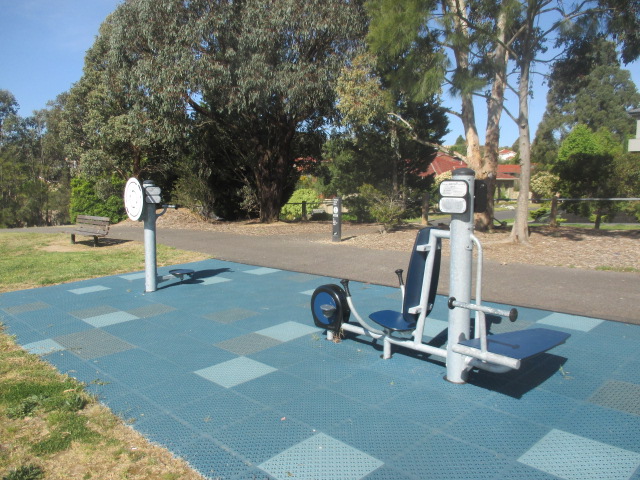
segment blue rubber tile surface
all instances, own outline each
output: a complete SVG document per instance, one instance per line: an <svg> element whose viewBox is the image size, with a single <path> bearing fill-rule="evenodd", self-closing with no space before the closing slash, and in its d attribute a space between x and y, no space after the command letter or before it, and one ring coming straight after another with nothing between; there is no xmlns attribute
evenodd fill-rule
<svg viewBox="0 0 640 480"><path fill-rule="evenodd" d="M144 271L0 295L0 313L5 328L25 349L86 384L86 389L151 441L163 445L209 479L329 479L408 480L441 479L640 479L640 327L534 309L520 309L520 319L513 323L490 318L492 334L542 327L571 333L566 343L522 363L520 370L506 373L471 372L467 384L455 385L443 380L447 369L440 359L394 346L391 360L381 360L382 345L370 338L349 333L337 342L326 341L324 332L313 324L309 303L315 288L336 279L216 260L159 268L159 276L174 268L194 269L193 279L163 281L156 292L144 293ZM351 292L362 314L401 307L398 289L352 282ZM425 329L424 341L445 349L448 312L445 297L438 297Z"/></svg>
<svg viewBox="0 0 640 480"><path fill-rule="evenodd" d="M251 381L276 371L275 368L257 361L244 357L238 357L231 360L198 370L194 372L198 375L217 384L227 388L233 387L243 383Z"/></svg>
<svg viewBox="0 0 640 480"><path fill-rule="evenodd" d="M66 348L55 341L51 339L47 339L45 340L28 343L23 345L23 348L30 353L38 355L44 355L65 349Z"/></svg>
<svg viewBox="0 0 640 480"><path fill-rule="evenodd" d="M382 466L383 462L342 442L320 432L312 437L282 452L258 466L278 480L285 480L291 477L302 478L323 478L328 480L357 479L363 478L369 473Z"/></svg>
<svg viewBox="0 0 640 480"><path fill-rule="evenodd" d="M607 480L628 479L640 465L640 454L632 452L593 440L554 429L521 456L518 461L566 480L581 480L586 478ZM563 445L565 450L559 449L557 445Z"/></svg>

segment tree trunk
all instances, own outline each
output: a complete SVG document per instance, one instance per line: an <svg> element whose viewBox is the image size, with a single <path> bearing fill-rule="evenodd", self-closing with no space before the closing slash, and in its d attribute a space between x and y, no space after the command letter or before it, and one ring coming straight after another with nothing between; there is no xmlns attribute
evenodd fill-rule
<svg viewBox="0 0 640 480"><path fill-rule="evenodd" d="M475 118L475 109L473 103L473 94L464 89L462 85L458 85L461 91L461 108L460 117L464 127L467 150L466 157L468 166L475 171L477 176L482 178L483 172L483 160L481 155L479 138ZM457 47L453 47L453 51L456 62L456 66L459 71L469 72L469 50L464 45L470 42L468 25L462 18L467 9L466 0L446 0L446 8L452 13L453 35L463 37L466 41L461 41ZM487 217L487 212L475 215L476 228L482 231L487 229L492 219Z"/></svg>
<svg viewBox="0 0 640 480"><path fill-rule="evenodd" d="M488 195L487 202L487 208L484 214L477 214L476 225L492 231L493 226L495 190L497 175L500 137L500 121L503 109L505 88L507 83L506 74L507 63L509 54L505 44L508 15L505 8L501 8L497 24L498 28L496 45L492 54L495 71L492 87L491 96L488 101L488 112L485 136L485 150L483 162L483 167L479 173L479 178L486 178Z"/></svg>
<svg viewBox="0 0 640 480"><path fill-rule="evenodd" d="M552 198L551 205L550 220L549 218L550 227L555 228L559 227L558 226L557 220L558 202L558 195L554 194Z"/></svg>
<svg viewBox="0 0 640 480"><path fill-rule="evenodd" d="M278 221L280 210L286 199L282 198L285 185L282 180L282 176L285 170L283 156L267 149L260 157L256 171L256 183L258 188L259 214L260 221L264 223L271 223Z"/></svg>
<svg viewBox="0 0 640 480"><path fill-rule="evenodd" d="M534 9L530 8L527 13L526 28L522 44L523 54L519 62L520 74L518 90L519 108L518 122L520 163L521 167L520 183L515 220L510 236L511 242L529 244L528 214L529 208L529 196L531 173L531 161L530 156L531 152L528 103L529 95L530 71L534 50L532 43L535 15Z"/></svg>
<svg viewBox="0 0 640 480"><path fill-rule="evenodd" d="M520 111L518 124L519 134L520 166L521 164L520 184L514 225L510 234L510 238L513 242L526 244L529 243L528 215L529 205L529 198L531 167L530 156L530 137L528 115L529 75L529 62L521 67L521 74L519 90L519 97Z"/></svg>
<svg viewBox="0 0 640 480"><path fill-rule="evenodd" d="M421 224L426 226L428 223L429 206L430 196L429 191L424 194L422 205L422 211Z"/></svg>
<svg viewBox="0 0 640 480"><path fill-rule="evenodd" d="M392 186L394 197L397 197L399 192L398 175L398 169L400 162L401 156L399 146L399 140L398 133L396 125L392 123L391 126L390 137L390 142L393 156L392 163Z"/></svg>
<svg viewBox="0 0 640 480"><path fill-rule="evenodd" d="M262 223L271 223L278 221L281 208L288 199L283 197L291 193L291 172L293 164L290 153L291 144L295 131L295 125L284 122L278 129L274 128L271 133L272 137L271 147L262 146L258 139L254 139L258 159L255 174L260 212L258 217Z"/></svg>

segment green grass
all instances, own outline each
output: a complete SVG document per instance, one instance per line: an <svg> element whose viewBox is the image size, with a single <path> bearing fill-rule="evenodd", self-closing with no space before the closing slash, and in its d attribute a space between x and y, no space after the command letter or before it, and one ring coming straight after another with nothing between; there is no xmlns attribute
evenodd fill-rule
<svg viewBox="0 0 640 480"><path fill-rule="evenodd" d="M640 230L640 223L636 224L627 224L605 223L600 224L600 230L607 231L631 231ZM578 228L588 230L594 230L594 224L584 223L571 223L563 222L560 224L560 228L565 227ZM537 227L541 227L548 226L548 223L543 223L533 222L528 224L530 226ZM513 219L508 221L509 226L513 226Z"/></svg>
<svg viewBox="0 0 640 480"><path fill-rule="evenodd" d="M83 386L74 379L58 374L54 369L43 364L37 357L17 348L13 348L12 341L7 335L1 334L0 342L0 422L3 426L0 430L1 435L10 445L16 443L36 456L48 455L65 450L74 442L87 443L101 439L101 435L87 426L88 417L81 413L93 399L84 391ZM20 426L32 423L35 418L41 419L47 427L39 432L37 438L25 437ZM29 472L38 472L32 464L16 467L8 474L10 478L28 477ZM9 465L3 465L4 455L0 459L0 467Z"/></svg>
<svg viewBox="0 0 640 480"><path fill-rule="evenodd" d="M640 230L640 223L636 224L629 224L607 223L602 223L600 226L600 230L622 230L627 231ZM582 223L563 223L562 226L568 226L576 228L593 229L595 224L589 223L588 224Z"/></svg>
<svg viewBox="0 0 640 480"><path fill-rule="evenodd" d="M0 278L0 292L21 289L45 286L108 275L144 270L144 246L137 242L110 242L103 240L103 246L93 247L91 241L71 245L67 234L25 234L3 233L0 237L0 270L3 274ZM205 255L182 251L162 245L157 245L157 262L159 266L209 258Z"/></svg>
<svg viewBox="0 0 640 480"><path fill-rule="evenodd" d="M633 267L619 267L601 266L597 266L594 270L601 271L609 271L627 273L636 273L640 272L640 270L637 269Z"/></svg>

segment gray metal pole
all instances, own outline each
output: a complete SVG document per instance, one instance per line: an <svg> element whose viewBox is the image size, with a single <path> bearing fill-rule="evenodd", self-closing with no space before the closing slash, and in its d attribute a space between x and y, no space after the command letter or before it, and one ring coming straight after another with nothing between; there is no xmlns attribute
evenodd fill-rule
<svg viewBox="0 0 640 480"><path fill-rule="evenodd" d="M145 195L144 230L145 264L145 292L155 292L157 289L157 271L156 248L156 211L155 204L148 202L146 194ZM143 188L155 186L152 181L143 181Z"/></svg>
<svg viewBox="0 0 640 480"><path fill-rule="evenodd" d="M452 180L463 180L468 184L468 193L466 197L467 207L466 212L459 214L452 214L450 226L450 289L449 296L461 302L471 303L473 248L472 236L474 229L474 186L475 172L467 168L461 168L453 171ZM448 343L447 352L446 379L453 383L465 383L467 376L466 366L463 355L451 351L452 346L470 338L470 310L462 308L455 308L449 311Z"/></svg>

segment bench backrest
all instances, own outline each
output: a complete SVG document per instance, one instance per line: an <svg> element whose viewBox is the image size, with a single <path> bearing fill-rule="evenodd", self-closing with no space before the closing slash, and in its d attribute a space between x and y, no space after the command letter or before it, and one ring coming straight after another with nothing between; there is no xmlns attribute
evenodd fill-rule
<svg viewBox="0 0 640 480"><path fill-rule="evenodd" d="M76 228L80 231L88 233L101 235L107 235L110 223L110 218L108 217L93 216L83 215L78 215L76 219Z"/></svg>
<svg viewBox="0 0 640 480"><path fill-rule="evenodd" d="M430 313L434 303L438 285L441 259L441 244L438 240L436 251L419 251L417 247L429 243L432 227L427 227L420 230L416 236L407 272L403 302L403 317L408 323L417 321L419 313L410 313L409 309L420 305L425 278L425 270L427 267L427 259L429 255L434 255L433 266L431 272L426 272L431 279L428 295L427 311L426 316Z"/></svg>
<svg viewBox="0 0 640 480"><path fill-rule="evenodd" d="M82 224L97 225L110 225L110 218L108 217L95 216L83 215L78 215L76 218L76 223Z"/></svg>

